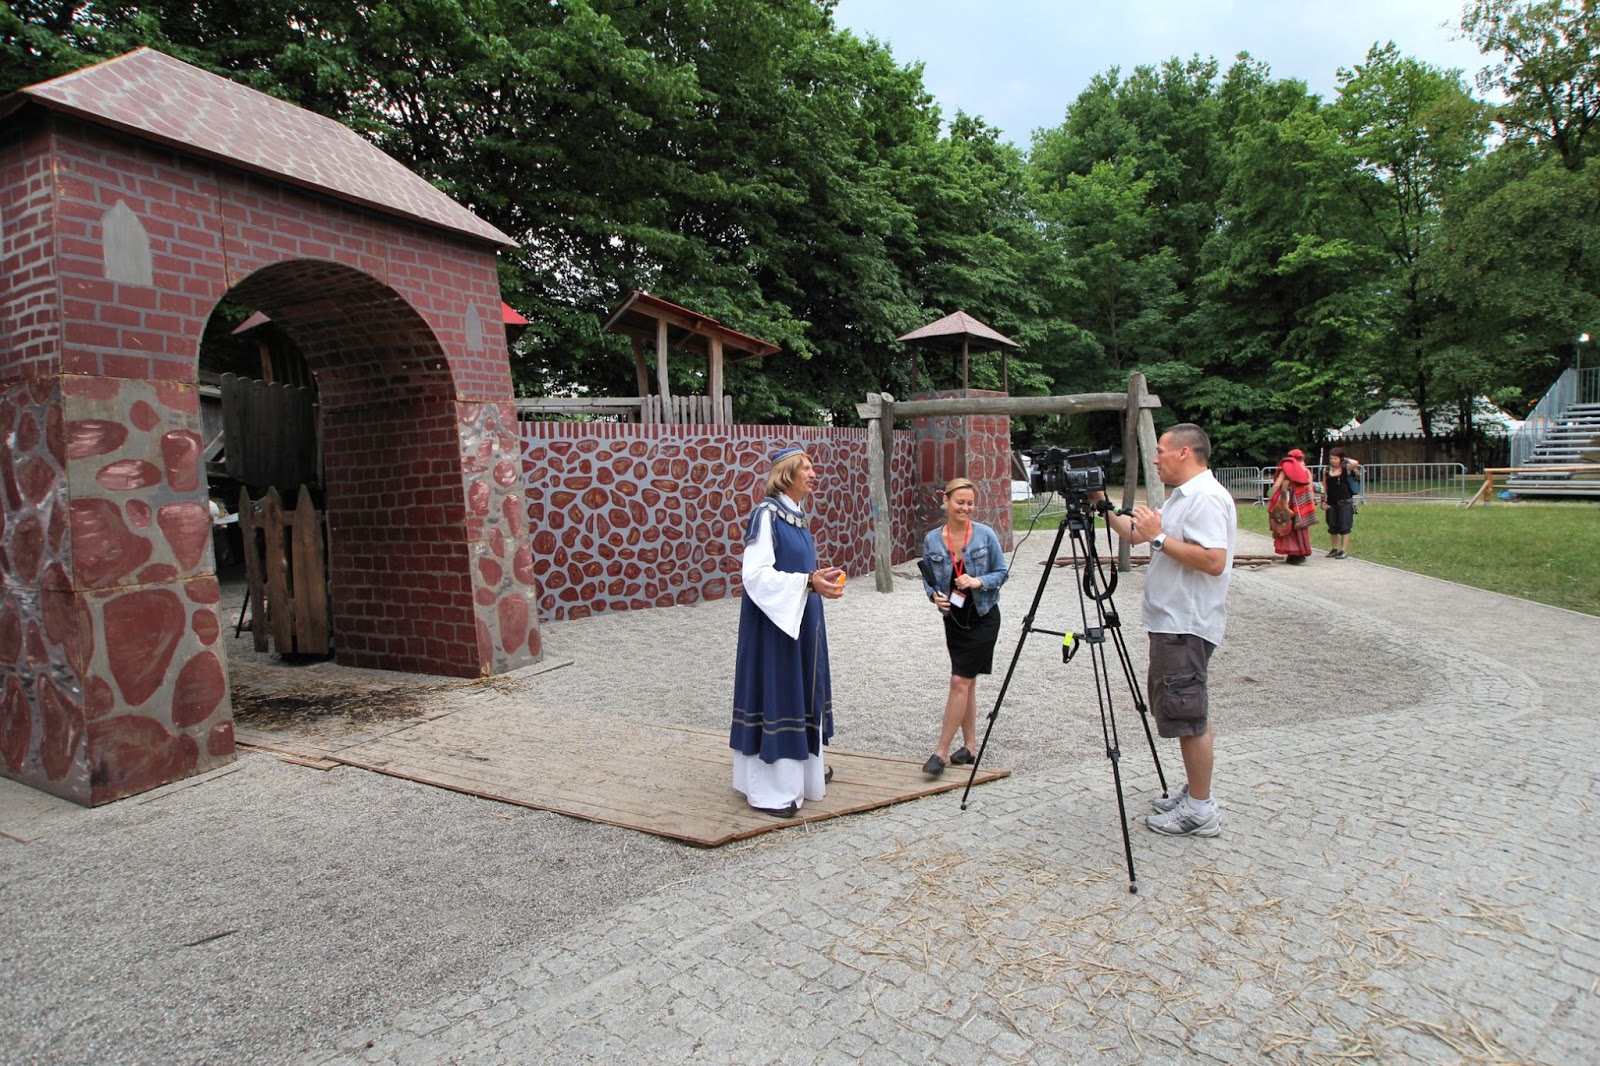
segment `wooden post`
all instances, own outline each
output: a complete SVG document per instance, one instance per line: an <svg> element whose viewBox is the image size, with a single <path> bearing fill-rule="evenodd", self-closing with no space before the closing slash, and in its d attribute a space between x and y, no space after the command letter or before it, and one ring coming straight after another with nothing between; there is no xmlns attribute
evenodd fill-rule
<svg viewBox="0 0 1600 1066"><path fill-rule="evenodd" d="M867 404L877 404L880 414L867 422L868 469L874 536L874 565L875 587L878 592L891 592L893 588L892 559L893 532L888 484L892 456L887 453L885 438L891 435L884 432L885 425L893 432L892 396L868 393Z"/></svg>
<svg viewBox="0 0 1600 1066"><path fill-rule="evenodd" d="M1124 489L1120 506L1124 509L1133 507L1140 472L1139 459L1139 417L1141 413L1141 399L1139 386L1143 381L1142 375L1134 374L1130 376L1127 403L1124 412L1122 448L1125 460ZM1125 538L1118 541L1118 568L1122 573L1131 570L1131 546Z"/></svg>
<svg viewBox="0 0 1600 1066"><path fill-rule="evenodd" d="M1153 405L1143 374L1135 372L1129 375L1130 403L1136 403L1138 407L1137 429L1140 455L1146 486L1147 505L1153 509L1159 508L1165 500L1165 491L1155 464L1155 450L1157 441L1152 412Z"/></svg>
<svg viewBox="0 0 1600 1066"><path fill-rule="evenodd" d="M648 369L644 355L642 341L636 336L630 336L638 389L638 395L642 398L649 397L650 391ZM643 416L639 421L644 421Z"/></svg>
<svg viewBox="0 0 1600 1066"><path fill-rule="evenodd" d="M1466 509L1471 509L1481 498L1487 507L1492 499L1495 469L1486 469L1484 483L1475 495L1466 505Z"/></svg>
<svg viewBox="0 0 1600 1066"><path fill-rule="evenodd" d="M662 399L663 421L669 424L673 423L670 401L671 396L667 369L668 351L668 324L665 319L657 319L656 353L657 361L657 375L659 392Z"/></svg>
<svg viewBox="0 0 1600 1066"><path fill-rule="evenodd" d="M712 424L719 424L723 395L723 348L721 338L713 333L708 340L709 380L709 391L712 414L708 421Z"/></svg>
<svg viewBox="0 0 1600 1066"><path fill-rule="evenodd" d="M262 562L257 542L256 533L260 525L257 511L247 489L241 489L237 514L242 537L248 591L247 600L254 605L250 624L255 652L264 652L268 650L268 618Z"/></svg>
<svg viewBox="0 0 1600 1066"><path fill-rule="evenodd" d="M1146 484L1147 504L1153 509L1158 509L1165 501L1165 489L1156 466L1154 457L1158 439L1155 429L1152 411L1147 407L1140 410L1138 429L1141 456Z"/></svg>
<svg viewBox="0 0 1600 1066"><path fill-rule="evenodd" d="M969 339L963 334L962 344L961 361L961 374L962 388L963 392L969 391Z"/></svg>

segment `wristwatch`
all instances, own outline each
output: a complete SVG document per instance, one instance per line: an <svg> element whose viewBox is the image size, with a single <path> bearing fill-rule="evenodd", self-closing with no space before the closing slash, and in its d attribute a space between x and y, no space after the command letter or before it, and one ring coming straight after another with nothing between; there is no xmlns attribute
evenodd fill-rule
<svg viewBox="0 0 1600 1066"><path fill-rule="evenodd" d="M1156 535L1149 541L1152 551L1160 551L1164 546L1166 535L1164 532Z"/></svg>

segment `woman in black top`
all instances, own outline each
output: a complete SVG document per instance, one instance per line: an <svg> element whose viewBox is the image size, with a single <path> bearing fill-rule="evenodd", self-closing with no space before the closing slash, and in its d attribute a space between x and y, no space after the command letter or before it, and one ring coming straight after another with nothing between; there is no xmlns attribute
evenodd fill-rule
<svg viewBox="0 0 1600 1066"><path fill-rule="evenodd" d="M1323 484L1327 528L1330 535L1331 547L1326 556L1332 558L1347 558L1354 513L1354 496L1359 490L1360 464L1352 459L1346 459L1342 447L1334 447L1330 453Z"/></svg>

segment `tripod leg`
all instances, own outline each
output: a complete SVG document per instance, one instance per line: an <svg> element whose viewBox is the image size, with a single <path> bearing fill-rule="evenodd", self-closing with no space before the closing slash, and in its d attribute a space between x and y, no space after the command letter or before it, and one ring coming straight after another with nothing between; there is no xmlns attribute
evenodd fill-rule
<svg viewBox="0 0 1600 1066"><path fill-rule="evenodd" d="M1136 706L1142 706L1142 701L1127 663L1121 632L1120 616L1116 611L1111 588L1100 589L1100 572L1094 544L1094 531L1091 523L1088 538L1084 545L1083 569L1079 586L1080 609L1088 632L1087 603L1091 599L1095 605L1098 639L1091 644L1091 660L1107 758L1111 764L1125 858L1129 880L1129 893L1137 893L1137 877L1132 853L1126 806L1120 769L1120 741L1116 725L1111 690L1111 675L1105 659L1105 631L1109 629L1125 671ZM1075 530L1073 545L1075 563L1081 534Z"/></svg>
<svg viewBox="0 0 1600 1066"><path fill-rule="evenodd" d="M1116 794L1126 863L1128 873L1130 894L1137 894L1138 885L1131 845L1128 823L1128 817L1123 792L1123 787L1120 772L1120 752L1113 753L1110 760L1113 772L1114 788Z"/></svg>
<svg viewBox="0 0 1600 1066"><path fill-rule="evenodd" d="M1151 725L1148 705L1141 692L1124 637L1119 625L1113 632L1119 659L1136 709L1139 714L1163 797L1168 796L1168 788Z"/></svg>
<svg viewBox="0 0 1600 1066"><path fill-rule="evenodd" d="M1049 555L1046 560L1028 612L1023 621L1023 627L992 708L988 715L982 741L971 765L968 782L963 792L960 806L963 811L967 809L968 799L995 723L1027 638L1030 632L1067 528L1067 524L1064 520L1059 527Z"/></svg>

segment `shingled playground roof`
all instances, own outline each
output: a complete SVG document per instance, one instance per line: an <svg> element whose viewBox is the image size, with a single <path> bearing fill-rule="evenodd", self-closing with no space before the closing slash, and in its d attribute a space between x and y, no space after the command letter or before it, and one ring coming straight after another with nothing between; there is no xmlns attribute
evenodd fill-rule
<svg viewBox="0 0 1600 1066"><path fill-rule="evenodd" d="M603 331L619 332L654 344L657 334L657 322L664 321L677 329L676 333L669 332L669 347L703 353L708 351L710 338L716 337L725 348L747 353L746 358L760 358L780 352L779 346L728 328L715 319L638 290L632 290L612 311L602 327Z"/></svg>
<svg viewBox="0 0 1600 1066"><path fill-rule="evenodd" d="M1006 337L964 312L958 311L897 338L898 341L946 353L958 354L965 350L979 352L1021 347L1018 343Z"/></svg>
<svg viewBox="0 0 1600 1066"><path fill-rule="evenodd" d="M515 246L516 242L445 195L399 162L337 122L145 47L127 54L23 89L0 101L0 119L31 103L171 147L175 150L267 176L389 214L497 244Z"/></svg>

